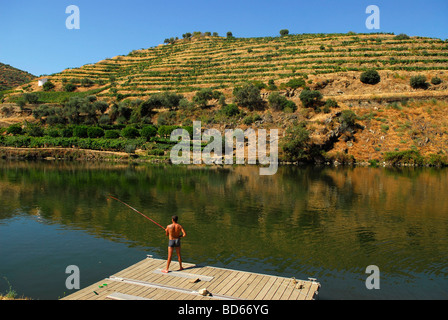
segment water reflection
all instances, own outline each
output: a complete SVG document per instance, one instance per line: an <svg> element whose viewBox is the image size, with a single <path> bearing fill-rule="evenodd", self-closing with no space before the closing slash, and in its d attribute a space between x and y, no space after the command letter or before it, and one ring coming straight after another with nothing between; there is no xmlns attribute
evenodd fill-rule
<svg viewBox="0 0 448 320"><path fill-rule="evenodd" d="M402 285L401 279L424 278L429 274L436 275L446 284L447 268L448 200L443 196L448 188L447 170L436 169L411 169L395 170L380 168L280 167L275 176L260 176L257 167L202 167L162 166L59 162L2 162L0 168L0 224L5 224L20 212L47 224L58 224L70 229L82 230L103 239L127 243L131 246L150 247L161 255L165 255L166 239L157 227L118 203L107 200L107 195L112 194L125 201L163 225L169 223L171 215L177 214L189 234L184 244L185 260L194 262L304 278L314 276L324 282L328 297L341 297L341 288L334 285L343 279L351 283L346 289L346 297L359 290L357 297L367 293L363 287L364 271L367 265L378 265L383 275Z"/></svg>

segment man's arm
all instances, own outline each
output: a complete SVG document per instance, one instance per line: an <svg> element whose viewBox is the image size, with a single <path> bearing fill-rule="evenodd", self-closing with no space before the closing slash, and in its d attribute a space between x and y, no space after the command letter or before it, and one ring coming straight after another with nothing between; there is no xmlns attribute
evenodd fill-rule
<svg viewBox="0 0 448 320"><path fill-rule="evenodd" d="M170 225L168 225L165 230L166 232L166 236L169 236L169 231Z"/></svg>
<svg viewBox="0 0 448 320"><path fill-rule="evenodd" d="M183 227L181 226L182 237L186 237L186 233Z"/></svg>

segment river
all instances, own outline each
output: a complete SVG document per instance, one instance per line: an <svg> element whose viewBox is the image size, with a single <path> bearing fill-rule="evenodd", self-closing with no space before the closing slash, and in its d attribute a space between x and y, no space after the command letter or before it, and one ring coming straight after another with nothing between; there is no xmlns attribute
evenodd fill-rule
<svg viewBox="0 0 448 320"><path fill-rule="evenodd" d="M117 201L107 199L109 193L124 201L162 225L169 225L171 216L175 214L188 233L182 244L184 262L243 270L302 279L315 278L322 284L318 299L448 299L448 170L427 168L307 167L282 166L274 176L260 176L257 166L214 167L72 162L16 162L0 161L0 292L5 294L11 287L18 295L40 300L57 299L74 292L66 288L66 266L73 265L79 266L81 289L141 260L150 254L157 258L166 258L167 240L163 230ZM373 265L379 269L378 289L368 289L366 268Z"/></svg>

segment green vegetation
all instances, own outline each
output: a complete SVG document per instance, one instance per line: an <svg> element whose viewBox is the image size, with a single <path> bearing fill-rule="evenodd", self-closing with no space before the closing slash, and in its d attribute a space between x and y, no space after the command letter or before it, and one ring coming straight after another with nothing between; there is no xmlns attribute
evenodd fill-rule
<svg viewBox="0 0 448 320"><path fill-rule="evenodd" d="M368 70L362 73L360 78L361 82L367 84L374 85L380 82L381 79L379 74L376 70L370 69L372 70Z"/></svg>
<svg viewBox="0 0 448 320"><path fill-rule="evenodd" d="M289 30L287 29L283 29L279 31L279 32L281 36L285 36L289 34Z"/></svg>
<svg viewBox="0 0 448 320"><path fill-rule="evenodd" d="M13 88L26 83L36 78L35 76L27 72L18 69L6 64L0 63L0 92Z"/></svg>
<svg viewBox="0 0 448 320"><path fill-rule="evenodd" d="M43 90L46 91L50 91L55 88L55 86L53 82L49 81L48 81L44 83L43 86Z"/></svg>
<svg viewBox="0 0 448 320"><path fill-rule="evenodd" d="M306 128L306 123L302 122L303 123L298 124L287 129L286 134L287 139L282 146L284 152L288 159L292 161L309 161L310 142L310 132Z"/></svg>
<svg viewBox="0 0 448 320"><path fill-rule="evenodd" d="M423 157L418 151L414 150L405 150L407 151L389 152L385 153L385 162L389 162L393 165L411 164L418 165L423 165L424 163L424 159Z"/></svg>
<svg viewBox="0 0 448 320"><path fill-rule="evenodd" d="M301 93L299 97L304 107L317 109L322 104L322 100L323 96L319 91L315 90L304 89Z"/></svg>
<svg viewBox="0 0 448 320"><path fill-rule="evenodd" d="M274 111L283 111L294 112L298 109L297 108L296 104L292 101L287 99L285 96L281 95L277 92L274 92L269 95L268 100L269 107Z"/></svg>
<svg viewBox="0 0 448 320"><path fill-rule="evenodd" d="M410 84L412 88L417 89L426 89L430 86L429 85L427 82L427 78L423 75L419 75L415 76L412 76L410 80Z"/></svg>
<svg viewBox="0 0 448 320"><path fill-rule="evenodd" d="M264 108L264 102L260 95L260 89L252 83L246 83L241 86L236 87L233 91L234 99L235 99L235 103L242 107L247 107L250 111L255 110L260 110Z"/></svg>
<svg viewBox="0 0 448 320"><path fill-rule="evenodd" d="M437 77L433 77L431 80L431 84L436 85L438 85L442 83L443 82L441 78L440 80L440 78L436 76Z"/></svg>

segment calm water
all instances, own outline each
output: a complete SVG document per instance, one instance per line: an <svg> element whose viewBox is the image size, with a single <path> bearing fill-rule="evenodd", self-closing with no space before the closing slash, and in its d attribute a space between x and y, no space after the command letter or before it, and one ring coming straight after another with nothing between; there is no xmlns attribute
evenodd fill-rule
<svg viewBox="0 0 448 320"><path fill-rule="evenodd" d="M37 299L57 299L73 292L65 288L67 265L78 265L81 273L81 287L85 287L145 258L147 253L159 258L166 258L167 239L161 229L118 202L107 201L106 195L112 194L164 225L169 224L171 215L177 214L188 234L183 243L183 255L186 262L245 270L302 279L313 277L322 283L319 299L448 299L448 171L441 169L319 168L280 167L275 176L259 176L257 167L235 167L223 168L71 163L0 162L0 293L6 293L10 285L18 294ZM366 268L371 264L380 268L380 290L366 289Z"/></svg>

